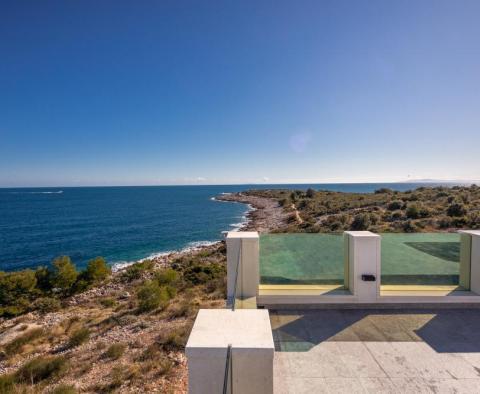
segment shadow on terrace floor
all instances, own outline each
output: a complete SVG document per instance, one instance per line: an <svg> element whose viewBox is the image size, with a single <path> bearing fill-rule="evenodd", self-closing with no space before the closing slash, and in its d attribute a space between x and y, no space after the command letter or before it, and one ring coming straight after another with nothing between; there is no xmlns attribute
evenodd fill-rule
<svg viewBox="0 0 480 394"><path fill-rule="evenodd" d="M277 351L292 351L297 352L308 351L315 346L324 341L362 342L425 342L437 352L480 352L480 309L456 309L414 310L410 309L402 310L357 310L342 309L338 310L270 310L270 317L275 345Z"/></svg>

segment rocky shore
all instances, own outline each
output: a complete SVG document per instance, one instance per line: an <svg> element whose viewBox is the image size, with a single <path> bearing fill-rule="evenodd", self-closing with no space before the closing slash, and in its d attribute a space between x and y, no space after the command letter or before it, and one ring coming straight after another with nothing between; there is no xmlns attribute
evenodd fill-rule
<svg viewBox="0 0 480 394"><path fill-rule="evenodd" d="M231 193L227 194L223 194L216 199L216 200L242 203L249 205L254 208L254 209L247 213L247 221L240 231L257 231L261 233L267 233L285 225L288 215L275 199L268 198L259 196L249 195L242 193Z"/></svg>

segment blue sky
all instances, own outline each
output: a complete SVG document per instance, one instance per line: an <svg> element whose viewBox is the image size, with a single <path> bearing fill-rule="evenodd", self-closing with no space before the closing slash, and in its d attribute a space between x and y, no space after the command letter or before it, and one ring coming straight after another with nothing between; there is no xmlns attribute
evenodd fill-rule
<svg viewBox="0 0 480 394"><path fill-rule="evenodd" d="M456 1L220 1L2 1L0 4L0 186L39 186L233 183L401 181L408 179L480 179L480 1Z"/></svg>

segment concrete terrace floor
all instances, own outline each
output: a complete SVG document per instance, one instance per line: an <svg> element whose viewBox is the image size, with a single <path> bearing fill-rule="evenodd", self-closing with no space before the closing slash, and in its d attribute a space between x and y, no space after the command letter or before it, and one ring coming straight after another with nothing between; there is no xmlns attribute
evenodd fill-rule
<svg viewBox="0 0 480 394"><path fill-rule="evenodd" d="M294 393L480 393L480 309L398 310L345 310L270 310L270 317L276 349L274 365L274 394Z"/></svg>

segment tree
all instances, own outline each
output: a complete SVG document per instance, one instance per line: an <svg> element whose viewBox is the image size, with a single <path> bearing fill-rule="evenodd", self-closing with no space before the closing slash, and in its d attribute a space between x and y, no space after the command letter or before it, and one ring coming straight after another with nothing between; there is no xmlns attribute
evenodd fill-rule
<svg viewBox="0 0 480 394"><path fill-rule="evenodd" d="M21 271L9 273L0 272L0 306L16 305L20 300L24 300L30 298L34 295L37 282L34 271L28 269Z"/></svg>
<svg viewBox="0 0 480 394"><path fill-rule="evenodd" d="M64 292L66 292L71 289L71 288L76 281L78 276L78 273L74 264L73 264L68 256L61 256L56 258L53 262L52 283L52 287L60 289Z"/></svg>
<svg viewBox="0 0 480 394"><path fill-rule="evenodd" d="M106 263L103 257L98 257L89 261L85 273L85 278L89 283L93 283L101 281L105 279L110 275L111 271L110 267Z"/></svg>

